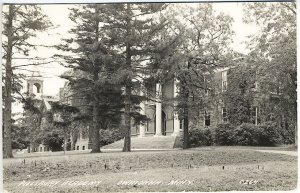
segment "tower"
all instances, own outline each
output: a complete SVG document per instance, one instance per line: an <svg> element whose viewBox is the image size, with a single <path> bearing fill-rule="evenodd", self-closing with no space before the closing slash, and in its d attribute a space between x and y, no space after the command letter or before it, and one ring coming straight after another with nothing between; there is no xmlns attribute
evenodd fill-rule
<svg viewBox="0 0 300 193"><path fill-rule="evenodd" d="M39 72L40 71L34 71L31 76L27 79L27 91L29 95L33 94L36 96L34 97L40 98L43 94L43 79Z"/></svg>

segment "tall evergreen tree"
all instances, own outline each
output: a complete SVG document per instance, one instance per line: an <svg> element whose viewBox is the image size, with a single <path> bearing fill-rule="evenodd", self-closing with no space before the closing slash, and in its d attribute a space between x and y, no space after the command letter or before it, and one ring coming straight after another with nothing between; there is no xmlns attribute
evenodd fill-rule
<svg viewBox="0 0 300 193"><path fill-rule="evenodd" d="M135 94L140 85L146 83L141 81L141 80L145 81L144 76L148 76L152 73L157 74L157 67L154 73L153 71L154 63L157 63L157 53L162 52L162 42L160 42L163 35L160 33L165 30L168 23L167 19L163 17L162 12L167 8L165 4L146 3L140 4L133 4L127 3L125 4L108 4L103 7L105 13L103 29L106 35L114 45L115 50L119 55L123 62L117 76L120 83L124 88L124 116L125 124L124 135L125 137L123 151L131 151L131 136L132 118L137 122L145 118L138 113L139 107L137 106L141 101L145 100L145 97Z"/></svg>
<svg viewBox="0 0 300 193"><path fill-rule="evenodd" d="M103 19L107 13L103 12L103 5L99 4L90 4L88 5L81 5L71 9L70 19L75 23L75 27L70 31L73 37L69 39L65 39L66 44L58 46L59 48L72 53L72 55L62 56L66 61L65 65L73 70L73 74L65 75L63 77L69 80L72 92L74 97L84 99L80 102L82 106L88 105L87 112L91 112L92 116L90 117L92 122L90 132L92 139L92 152L100 152L100 138L99 133L100 127L104 127L109 113L111 118L120 113L121 106L120 103L122 101L121 94L121 90L116 81L114 81L116 72L120 64L118 56L112 48L111 42L107 39L102 31Z"/></svg>
<svg viewBox="0 0 300 193"><path fill-rule="evenodd" d="M4 102L4 122L3 120L4 128L4 155L3 153L4 158L12 157L11 137L12 119L12 101L13 103L12 93L14 86L13 77L14 79L13 66L12 68L14 54L19 53L24 55L28 55L29 51L35 47L27 41L31 38L35 36L37 31L43 31L51 25L45 14L43 14L41 8L35 5L16 5L12 4L4 6L2 14L3 18L3 35L4 35L2 47L4 51L3 57L4 61L5 68L4 81L4 92L3 96Z"/></svg>

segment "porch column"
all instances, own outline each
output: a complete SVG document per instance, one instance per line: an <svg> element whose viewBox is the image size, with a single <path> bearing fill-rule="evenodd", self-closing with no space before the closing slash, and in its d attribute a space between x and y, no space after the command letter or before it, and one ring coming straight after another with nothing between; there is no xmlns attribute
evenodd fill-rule
<svg viewBox="0 0 300 193"><path fill-rule="evenodd" d="M140 132L139 137L144 137L145 135L145 125L140 124ZM140 103L141 111L140 109L140 113L143 115L145 115L145 105L143 101ZM140 90L140 95L143 96L144 94L142 90L142 87Z"/></svg>
<svg viewBox="0 0 300 193"><path fill-rule="evenodd" d="M156 85L156 101L157 99L156 106L156 131L155 136L161 136L162 134L162 106L160 98L161 96L161 85L162 84L158 83Z"/></svg>
<svg viewBox="0 0 300 193"><path fill-rule="evenodd" d="M172 136L179 136L180 132L180 121L178 117L178 113L175 110L177 103L178 102L174 101L174 119L173 117L174 130ZM176 78L174 81L174 100L177 97L178 93L177 85L178 81Z"/></svg>

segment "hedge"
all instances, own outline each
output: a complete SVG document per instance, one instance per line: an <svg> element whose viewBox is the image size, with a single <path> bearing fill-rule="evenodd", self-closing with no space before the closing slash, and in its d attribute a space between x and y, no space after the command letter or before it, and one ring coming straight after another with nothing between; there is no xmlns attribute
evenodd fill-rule
<svg viewBox="0 0 300 193"><path fill-rule="evenodd" d="M189 147L209 146L213 144L212 132L208 129L201 130L199 129L194 129L189 132Z"/></svg>
<svg viewBox="0 0 300 193"><path fill-rule="evenodd" d="M273 122L265 122L265 123L258 125L248 123L244 123L236 127L228 123L218 125L214 128L208 129L194 129L189 131L189 138L190 136L189 143L190 147L207 146L215 144L216 145L231 145L254 146L274 146L283 142L279 127Z"/></svg>

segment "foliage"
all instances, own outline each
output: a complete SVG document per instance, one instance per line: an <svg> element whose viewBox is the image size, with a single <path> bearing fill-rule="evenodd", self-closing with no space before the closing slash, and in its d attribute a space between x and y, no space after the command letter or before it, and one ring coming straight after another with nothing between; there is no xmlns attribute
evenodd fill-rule
<svg viewBox="0 0 300 193"><path fill-rule="evenodd" d="M260 138L261 134L259 129L256 125L247 123L244 123L240 125L234 130L234 140L235 145L243 145L254 146L261 145L260 142L261 144Z"/></svg>
<svg viewBox="0 0 300 193"><path fill-rule="evenodd" d="M175 58L177 60L171 69L172 73L178 81L178 88L177 107L176 109L181 119L184 119L184 143L183 147L187 149L188 139L188 134L189 122L193 119L197 120L202 114L205 108L210 108L209 104L213 104L208 101L214 98L214 93L212 84L213 71L216 67L226 63L225 60L229 59L231 54L231 50L228 46L231 41L232 29L231 31L232 18L222 13L218 14L214 12L212 4L206 3L207 4L187 5L178 5L174 4L170 6L168 18L173 25L173 31L178 31L181 41L176 51ZM205 97L205 92L209 91L211 97Z"/></svg>
<svg viewBox="0 0 300 193"><path fill-rule="evenodd" d="M27 128L23 127L19 127L18 125L14 124L12 128L12 148L15 149L24 149L28 147L30 143L29 136L30 131Z"/></svg>
<svg viewBox="0 0 300 193"><path fill-rule="evenodd" d="M282 138L280 131L280 127L274 122L267 122L257 125L248 123L244 123L236 127L228 123L224 124L219 124L215 129L215 141L217 145L232 145L255 146L275 146L283 143Z"/></svg>
<svg viewBox="0 0 300 193"><path fill-rule="evenodd" d="M71 73L61 76L69 81L69 85L72 92L71 100L77 104L73 104L82 110L82 114L86 115L87 121L92 122L91 126L92 138L92 152L100 152L99 133L99 129L102 128L104 129L108 127L112 124L118 124L120 120L121 109L123 109L121 91L121 87L116 80L118 79L116 74L122 61L115 51L112 48L112 43L104 34L102 28L104 23L103 19L107 13L102 10L106 6L102 4L91 4L87 5L81 5L71 9L70 18L75 24L75 26L70 32L73 38L65 39L64 45L59 46L60 49L76 54L76 56L59 56L65 59L66 63L64 65L71 68ZM76 99L81 99L77 102L75 102Z"/></svg>
<svg viewBox="0 0 300 193"><path fill-rule="evenodd" d="M258 126L260 132L259 135L259 145L264 146L274 146L278 144L282 143L282 137L280 134L280 129L281 129L276 123L272 122L266 122Z"/></svg>
<svg viewBox="0 0 300 193"><path fill-rule="evenodd" d="M235 128L232 124L228 123L223 123L225 124L218 124L215 129L215 143L218 145L234 145L235 135L234 137L234 132Z"/></svg>
<svg viewBox="0 0 300 193"><path fill-rule="evenodd" d="M243 63L234 67L228 71L228 84L226 92L224 92L223 97L224 102L227 112L227 116L230 123L237 126L243 123L252 123L254 118L251 114L252 109L253 111L255 92L254 88L255 84L255 69L250 65Z"/></svg>
<svg viewBox="0 0 300 193"><path fill-rule="evenodd" d="M213 140L212 133L210 129L193 129L189 131L189 147L209 146L213 144Z"/></svg>
<svg viewBox="0 0 300 193"><path fill-rule="evenodd" d="M146 76L155 77L156 81L160 81L155 76L159 74L163 62L165 62L168 55L169 47L174 41L173 37L170 38L166 32L168 23L167 19L162 15L167 5L158 3L128 4L111 4L102 7L104 10L110 13L105 15L105 23L103 27L104 32L110 39L114 46L114 51L116 51L122 60L122 65L121 65L117 75L117 80L124 88L124 120L125 124L123 133L125 138L123 151L131 151L131 123L132 117L137 123L137 120L145 121L147 117L138 118L141 116L139 112L140 108L138 105L147 98L140 95L137 91L144 83L142 82L147 80ZM121 54L119 50L123 50Z"/></svg>
<svg viewBox="0 0 300 193"><path fill-rule="evenodd" d="M40 7L36 5L17 5L11 4L9 5L3 6L2 16L3 20L3 31L2 29L3 41L2 46L3 50L2 57L5 71L4 72L4 88L2 84L2 88L4 91L3 97L4 103L4 115L3 119L4 127L4 134L3 139L4 143L4 157L12 157L12 138L11 134L12 130L12 112L13 94L17 93L21 90L20 81L20 77L23 77L12 70L14 70L12 65L13 61L13 56L19 54L23 55L28 56L29 50L35 48L35 45L29 43L29 39L35 36L37 31L42 31L46 29L52 25L47 18L42 12Z"/></svg>
<svg viewBox="0 0 300 193"><path fill-rule="evenodd" d="M54 131L55 132L50 132L46 133L44 137L43 138L43 144L49 146L49 149L52 151L61 151L63 150L64 138L58 133Z"/></svg>
<svg viewBox="0 0 300 193"><path fill-rule="evenodd" d="M268 3L247 3L245 6L245 18L246 22L254 22L260 27L260 31L253 36L249 42L249 47L251 51L249 57L256 66L258 74L258 79L260 87L260 92L269 97L261 102L261 116L264 122L275 121L286 131L292 131L296 126L297 105L296 101L297 97L297 68L296 61L297 63L296 28L296 2L272 2Z"/></svg>
<svg viewBox="0 0 300 193"><path fill-rule="evenodd" d="M100 129L100 135L101 137L100 142L101 146L104 146L110 144L123 138L123 135L121 129L105 129L107 130Z"/></svg>

